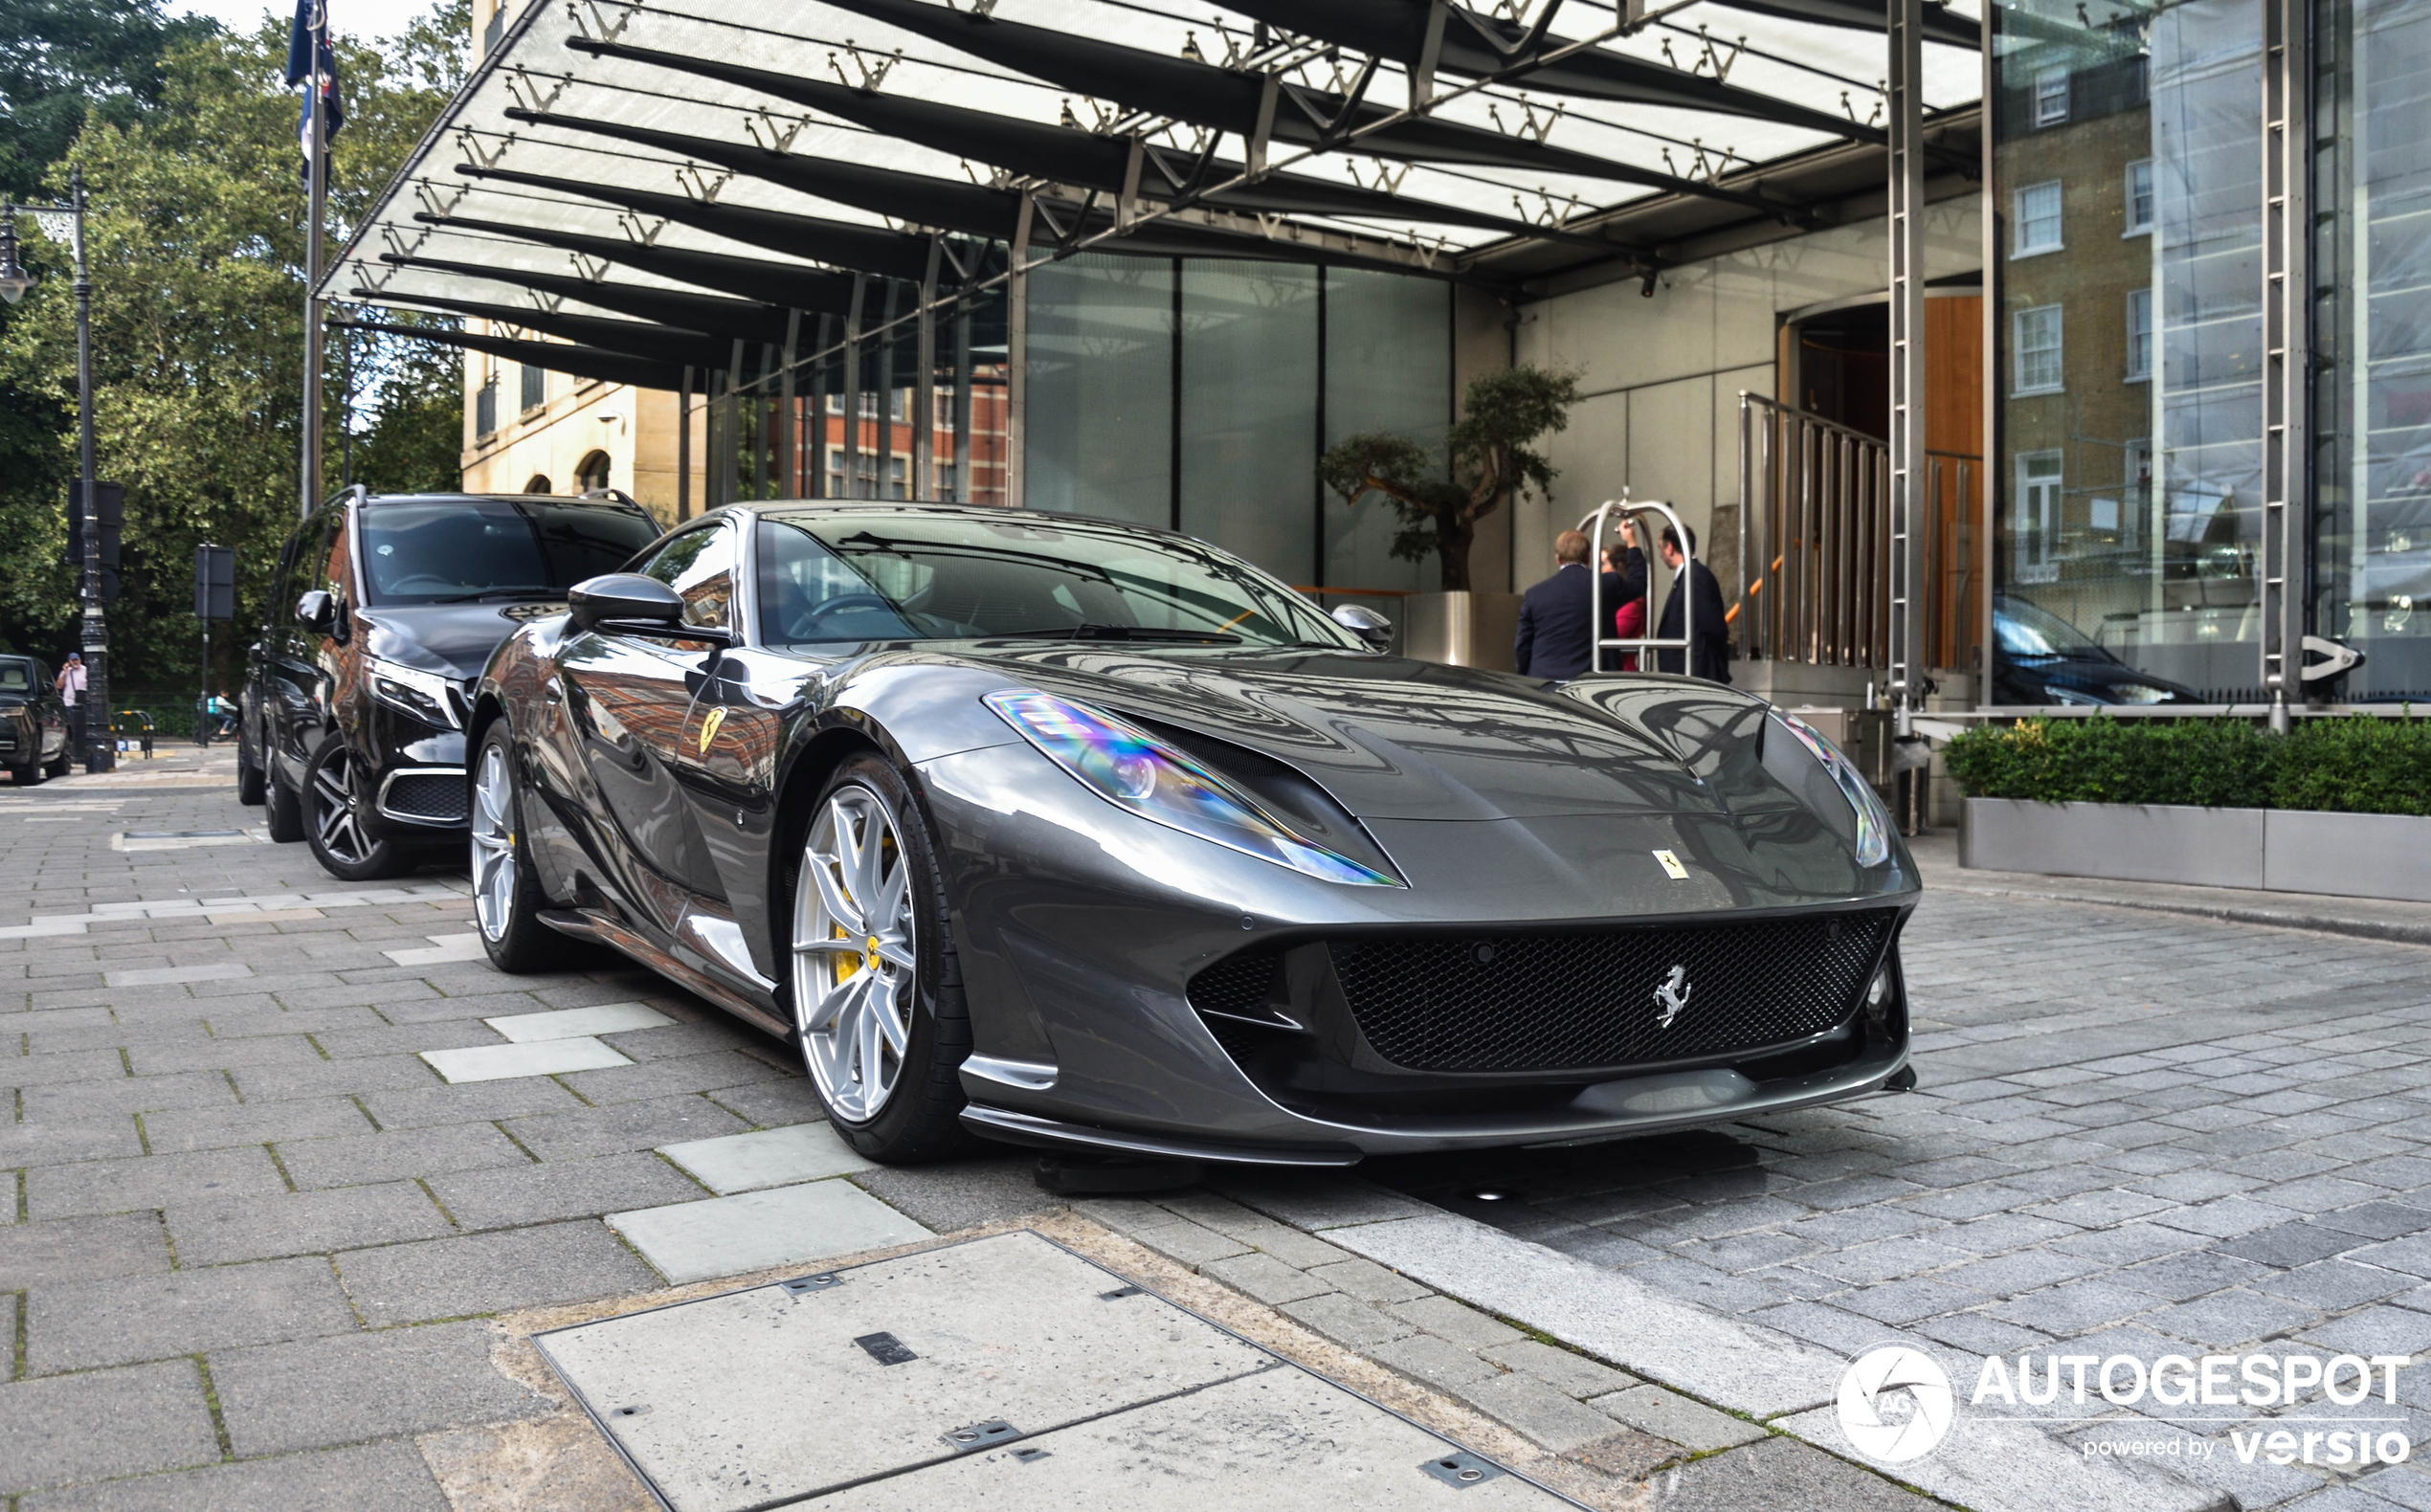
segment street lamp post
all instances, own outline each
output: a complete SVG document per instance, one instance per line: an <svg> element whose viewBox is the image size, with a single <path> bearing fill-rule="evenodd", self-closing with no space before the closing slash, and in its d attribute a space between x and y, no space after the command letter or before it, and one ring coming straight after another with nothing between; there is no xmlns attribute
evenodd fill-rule
<svg viewBox="0 0 2431 1512"><path fill-rule="evenodd" d="M77 304L80 508L82 512L81 641L87 678L82 706L88 773L114 769L116 753L108 718L107 640L102 590L100 491L97 477L91 351L91 284L87 261L85 229L86 192L79 168L70 171L70 199L64 204L18 206L0 200L0 298L16 304L36 280L22 267L15 236L18 212L32 212L56 240L63 229L72 248L75 272L73 289Z"/></svg>

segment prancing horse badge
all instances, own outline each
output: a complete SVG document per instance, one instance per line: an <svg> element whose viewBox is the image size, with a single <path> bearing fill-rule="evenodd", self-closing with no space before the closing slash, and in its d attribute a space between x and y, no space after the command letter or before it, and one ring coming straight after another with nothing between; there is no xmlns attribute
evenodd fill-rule
<svg viewBox="0 0 2431 1512"><path fill-rule="evenodd" d="M1659 1028L1667 1029L1685 1009L1693 989L1684 966L1676 964L1671 967L1666 981L1654 989L1653 995L1659 1006L1656 1021Z"/></svg>
<svg viewBox="0 0 2431 1512"><path fill-rule="evenodd" d="M703 756L721 728L725 716L725 709L721 706L712 708L705 717L698 740L698 750Z"/></svg>

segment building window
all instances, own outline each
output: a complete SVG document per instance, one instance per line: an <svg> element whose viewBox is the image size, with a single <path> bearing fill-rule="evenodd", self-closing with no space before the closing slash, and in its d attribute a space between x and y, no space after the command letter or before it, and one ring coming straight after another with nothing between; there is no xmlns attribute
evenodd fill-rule
<svg viewBox="0 0 2431 1512"><path fill-rule="evenodd" d="M2068 71L2063 67L2053 67L2038 73L2033 79L2034 118L2037 127L2045 127L2063 122L2068 119L2070 108L2070 82Z"/></svg>
<svg viewBox="0 0 2431 1512"><path fill-rule="evenodd" d="M2055 582L2059 574L2059 534L2062 505L2063 453L2056 449L2020 454L2016 459L2018 510L2015 519L2016 581L2030 583Z"/></svg>
<svg viewBox="0 0 2431 1512"><path fill-rule="evenodd" d="M2152 291L2148 288L2129 291L2126 303L2127 360L2125 377L2130 383L2147 381L2152 377Z"/></svg>
<svg viewBox="0 0 2431 1512"><path fill-rule="evenodd" d="M2014 242L2012 257L2021 257L2062 250L2062 182L2057 180L2020 188L2013 195Z"/></svg>
<svg viewBox="0 0 2431 1512"><path fill-rule="evenodd" d="M546 401L546 369L527 364L521 367L521 408L527 411L541 407Z"/></svg>
<svg viewBox="0 0 2431 1512"><path fill-rule="evenodd" d="M899 455L890 458L889 471L889 499L905 501L910 499L908 458Z"/></svg>
<svg viewBox="0 0 2431 1512"><path fill-rule="evenodd" d="M2150 158L2127 164L2125 179L2126 235L2149 233L2153 228L2154 208L2153 163Z"/></svg>
<svg viewBox="0 0 2431 1512"><path fill-rule="evenodd" d="M495 434L498 429L498 379L494 371L487 375L476 394L476 429L478 437L485 438Z"/></svg>
<svg viewBox="0 0 2431 1512"><path fill-rule="evenodd" d="M2060 392L2063 387L2062 324L2062 305L2049 305L2018 310L2014 315L2014 354L2013 393L2020 395Z"/></svg>

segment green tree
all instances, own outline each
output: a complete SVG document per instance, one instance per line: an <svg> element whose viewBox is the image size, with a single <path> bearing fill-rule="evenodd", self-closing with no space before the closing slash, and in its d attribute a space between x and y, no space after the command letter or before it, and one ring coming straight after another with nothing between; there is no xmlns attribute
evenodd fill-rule
<svg viewBox="0 0 2431 1512"><path fill-rule="evenodd" d="M93 117L45 179L48 191L63 191L68 166L82 169L91 199L97 438L100 476L127 486L123 599L110 610L115 685L122 688L192 685L198 628L190 613L192 546L207 540L236 548L239 609L234 634L214 636L213 684L233 685L243 645L273 607L263 601L279 545L298 516L298 448L302 360L302 198L296 133L298 96L282 86L286 25L269 18L251 35L212 34L174 46L165 55L158 107L133 122ZM452 93L460 73L469 11L457 0L381 51L346 40L339 47L348 117L332 155L330 248L368 207ZM0 479L0 627L20 645L55 654L74 645L74 579L62 559L64 481L73 465L73 429L61 423L41 475ZM0 336L0 377L56 417L72 415L76 397L74 306L66 250L34 237L27 251L42 280ZM409 366L381 390L374 416L413 409L416 383L455 395L455 373ZM339 392L330 386L328 435L337 436Z"/></svg>
<svg viewBox="0 0 2431 1512"><path fill-rule="evenodd" d="M1432 451L1406 437L1386 433L1357 434L1327 451L1318 463L1322 483L1354 505L1372 490L1392 502L1403 523L1391 548L1395 558L1421 562L1430 551L1439 557L1442 589L1466 591L1470 587L1469 556L1478 523L1520 492L1547 489L1557 472L1535 445L1547 434L1566 429L1570 410L1579 401L1578 371L1521 366L1483 374L1471 382L1463 398L1462 416L1447 433L1443 467Z"/></svg>
<svg viewBox="0 0 2431 1512"><path fill-rule="evenodd" d="M157 0L0 0L0 192L23 200L41 188L45 172L65 154L89 119L130 123L158 108L165 81L164 55L172 47L211 35L217 24L206 17L166 18Z"/></svg>

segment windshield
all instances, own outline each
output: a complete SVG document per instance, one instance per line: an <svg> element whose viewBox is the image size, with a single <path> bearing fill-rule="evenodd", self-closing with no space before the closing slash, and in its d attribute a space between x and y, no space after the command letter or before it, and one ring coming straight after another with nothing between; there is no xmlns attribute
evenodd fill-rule
<svg viewBox="0 0 2431 1512"><path fill-rule="evenodd" d="M2067 621L2038 607L2004 597L1995 600L1995 631L2000 650L2009 656L2113 660L2108 652Z"/></svg>
<svg viewBox="0 0 2431 1512"><path fill-rule="evenodd" d="M762 520L759 555L761 636L768 643L994 637L1364 649L1363 645L1286 587L1211 546L1114 524L1014 515L1000 521L942 512L856 510L769 516Z"/></svg>
<svg viewBox="0 0 2431 1512"><path fill-rule="evenodd" d="M493 596L502 599L562 598L576 582L617 569L661 533L647 515L619 508L532 500L465 500L376 505L362 512L365 574L371 605L392 606L471 601Z"/></svg>

